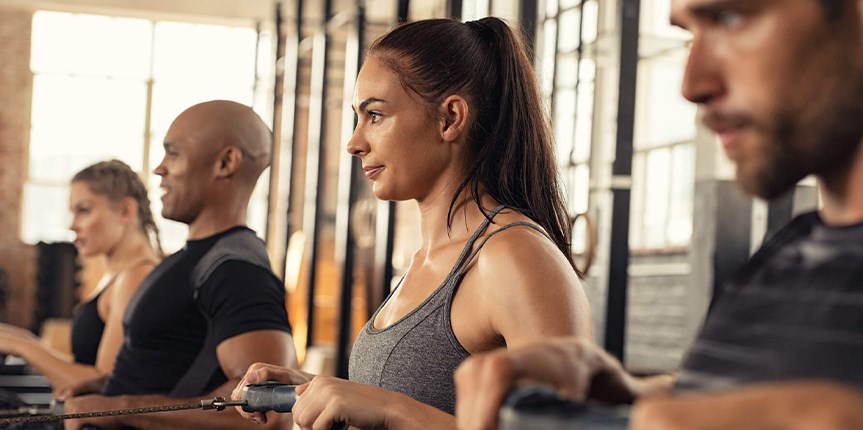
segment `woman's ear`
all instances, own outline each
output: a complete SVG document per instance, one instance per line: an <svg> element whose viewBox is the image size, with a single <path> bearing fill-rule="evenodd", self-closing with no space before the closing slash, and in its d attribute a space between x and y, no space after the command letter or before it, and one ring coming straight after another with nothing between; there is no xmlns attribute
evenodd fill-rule
<svg viewBox="0 0 863 430"><path fill-rule="evenodd" d="M130 196L126 196L121 199L119 203L120 211L123 222L131 222L135 219L138 214L139 206L137 200Z"/></svg>
<svg viewBox="0 0 863 430"><path fill-rule="evenodd" d="M469 106L466 100L460 95L450 95L441 104L439 113L442 119L440 125L440 130L442 139L447 142L452 142L457 140L462 134L466 127L469 114Z"/></svg>
<svg viewBox="0 0 863 430"><path fill-rule="evenodd" d="M228 178L238 171L243 157L243 153L238 147L231 145L223 149L218 156L217 178Z"/></svg>

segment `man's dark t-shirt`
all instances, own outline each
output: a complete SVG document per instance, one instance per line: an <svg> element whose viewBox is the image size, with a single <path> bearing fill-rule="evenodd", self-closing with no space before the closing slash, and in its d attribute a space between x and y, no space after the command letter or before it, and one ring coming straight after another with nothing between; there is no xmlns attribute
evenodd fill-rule
<svg viewBox="0 0 863 430"><path fill-rule="evenodd" d="M825 226L816 213L807 213L796 218L767 242L721 292L711 307L702 330L685 360L678 382L679 390L704 390L719 389L756 382L819 378L839 381L863 389L863 224L841 227Z"/></svg>
<svg viewBox="0 0 863 430"><path fill-rule="evenodd" d="M150 273L131 300L124 317L125 340L118 354L113 372L102 393L109 395L169 394L193 363L204 345L208 332L208 317L217 343L236 335L257 330L279 330L290 332L285 306L284 290L279 280L268 270L248 262L229 259L220 263L199 289L196 300L191 273L201 258L223 237L244 230L251 231L244 227L237 227L204 239L188 241L184 248L167 258ZM228 380L218 367L205 380L210 382L205 390L211 390Z"/></svg>

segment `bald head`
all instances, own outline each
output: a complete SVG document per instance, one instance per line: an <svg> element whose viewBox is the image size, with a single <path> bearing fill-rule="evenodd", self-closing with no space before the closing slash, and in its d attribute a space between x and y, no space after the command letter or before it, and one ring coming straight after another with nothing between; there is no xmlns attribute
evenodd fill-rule
<svg viewBox="0 0 863 430"><path fill-rule="evenodd" d="M215 100L197 104L185 110L172 123L169 133L176 131L184 135L193 145L200 146L202 156L211 157L215 156L226 147L233 146L240 149L243 156L238 172L239 177L253 185L261 173L270 164L271 132L264 122L250 107L236 102L224 100Z"/></svg>

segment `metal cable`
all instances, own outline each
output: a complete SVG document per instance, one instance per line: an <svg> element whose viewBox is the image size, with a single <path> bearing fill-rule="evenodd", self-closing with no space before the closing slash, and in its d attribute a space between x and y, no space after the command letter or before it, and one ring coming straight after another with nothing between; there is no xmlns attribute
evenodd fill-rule
<svg viewBox="0 0 863 430"><path fill-rule="evenodd" d="M0 419L0 425L16 424L23 423L48 422L70 419L90 418L127 415L147 413L164 412L194 409L202 409L202 402L196 403L158 406L154 407L149 407L93 412L76 413L55 415L48 415L30 416L11 418L4 418Z"/></svg>

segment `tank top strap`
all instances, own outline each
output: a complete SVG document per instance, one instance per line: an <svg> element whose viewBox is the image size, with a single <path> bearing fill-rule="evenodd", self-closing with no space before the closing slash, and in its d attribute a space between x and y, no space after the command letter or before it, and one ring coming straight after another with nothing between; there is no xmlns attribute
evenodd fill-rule
<svg viewBox="0 0 863 430"><path fill-rule="evenodd" d="M514 227L521 226L525 226L533 229L539 232L551 240L550 236L539 226L537 224L525 221L515 221L515 222L502 226L497 230L484 237L482 241L473 250L465 260L463 266L461 266L456 274L457 279L463 276L465 269L481 250L489 239L495 235Z"/></svg>
<svg viewBox="0 0 863 430"><path fill-rule="evenodd" d="M495 216L507 206L500 204L492 210L482 223L474 232L468 240L465 245L455 263L446 278L445 283L456 274L461 271L461 267L466 263L466 260L478 238L485 232Z"/></svg>

